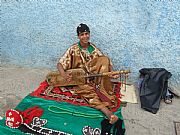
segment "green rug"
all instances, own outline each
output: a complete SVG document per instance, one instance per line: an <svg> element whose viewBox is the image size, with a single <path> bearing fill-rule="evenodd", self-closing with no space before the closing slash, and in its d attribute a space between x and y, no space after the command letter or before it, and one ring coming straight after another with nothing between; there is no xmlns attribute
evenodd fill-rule
<svg viewBox="0 0 180 135"><path fill-rule="evenodd" d="M102 121L106 119L104 115L104 114L97 110L96 109L85 106L81 106L75 105L65 102L60 102L53 100L49 100L42 98L32 96L28 95L23 99L15 109L18 110L23 111L35 106L39 106L43 111L43 113L40 119L44 119L48 121L47 122L42 128L54 130L54 133L49 133L49 135L53 134L55 135L61 132L68 133L66 134L80 135L84 135L87 133L87 135L96 135L100 134L99 131L101 132L102 128ZM2 120L0 120L0 135L19 135L26 134L21 131L22 130L9 128L5 123L5 118ZM123 118L121 112L121 106L115 113L121 120L123 120ZM115 131L115 127L116 126L112 125L111 132ZM122 129L125 129L124 122L122 121L122 125ZM93 134L88 134L89 133L87 132L92 133Z"/></svg>

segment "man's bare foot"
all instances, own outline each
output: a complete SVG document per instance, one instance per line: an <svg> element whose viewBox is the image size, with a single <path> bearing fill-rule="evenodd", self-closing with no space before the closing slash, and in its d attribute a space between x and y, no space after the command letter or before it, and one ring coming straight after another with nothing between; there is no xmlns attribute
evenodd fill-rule
<svg viewBox="0 0 180 135"><path fill-rule="evenodd" d="M109 122L110 124L114 124L118 119L119 118L115 115L111 115L110 118Z"/></svg>

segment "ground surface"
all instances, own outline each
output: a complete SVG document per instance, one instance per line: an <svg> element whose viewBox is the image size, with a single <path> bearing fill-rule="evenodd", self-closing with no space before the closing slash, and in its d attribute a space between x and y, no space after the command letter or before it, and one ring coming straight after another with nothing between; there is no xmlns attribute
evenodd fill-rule
<svg viewBox="0 0 180 135"><path fill-rule="evenodd" d="M132 104L128 103L126 107L123 107L122 112L125 121L126 129L126 135L176 135L175 130L174 123L176 122L180 122L180 99L174 97L172 105L166 105L163 101L161 102L160 109L157 114L153 114L146 111L140 108L140 103L136 104ZM38 87L40 83L44 80L46 75L49 71L48 69L32 69L28 68L12 67L2 67L0 73L0 86L1 84L0 93L0 116L4 116L5 111L8 109L14 108L21 100L23 98L28 94Z"/></svg>

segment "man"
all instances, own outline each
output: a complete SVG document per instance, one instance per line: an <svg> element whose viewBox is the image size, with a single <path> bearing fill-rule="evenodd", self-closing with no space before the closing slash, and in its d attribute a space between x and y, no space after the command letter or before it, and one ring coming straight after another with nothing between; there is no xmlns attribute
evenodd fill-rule
<svg viewBox="0 0 180 135"><path fill-rule="evenodd" d="M71 69L81 68L85 70L86 72L90 74L95 73L100 73L112 71L112 64L108 57L105 56L95 45L90 42L89 43L90 35L90 31L89 27L85 24L81 23L77 28L77 33L79 40L79 42L74 44L67 50L63 56L59 61L57 65L58 70L63 78L67 80L67 81L71 81L72 79L72 75L70 72L66 72L66 70ZM109 110L117 105L117 98L114 93L113 91L111 82L109 77L100 77L102 78L97 78L94 80L86 84L82 85L75 86L75 94L77 94L81 96L89 105L89 106L97 109L101 111L108 117L109 121L109 123L114 124L118 119L118 117ZM119 76L117 75L113 76L110 77L116 78Z"/></svg>

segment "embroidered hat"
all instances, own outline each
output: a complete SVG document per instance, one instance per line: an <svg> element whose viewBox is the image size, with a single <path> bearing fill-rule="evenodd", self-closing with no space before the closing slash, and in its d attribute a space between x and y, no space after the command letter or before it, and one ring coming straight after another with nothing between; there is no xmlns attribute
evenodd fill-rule
<svg viewBox="0 0 180 135"><path fill-rule="evenodd" d="M77 35L78 35L83 32L90 32L90 31L89 27L85 24L81 23L77 28Z"/></svg>

